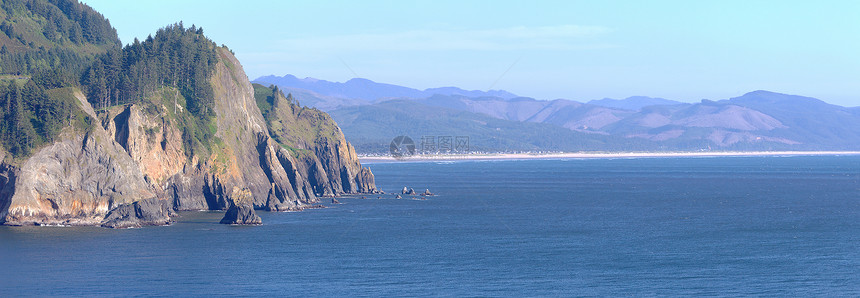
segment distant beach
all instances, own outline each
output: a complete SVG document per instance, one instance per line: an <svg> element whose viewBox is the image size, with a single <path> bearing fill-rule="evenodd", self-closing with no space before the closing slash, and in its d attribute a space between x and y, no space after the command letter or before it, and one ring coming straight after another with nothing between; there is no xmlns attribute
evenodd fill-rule
<svg viewBox="0 0 860 298"><path fill-rule="evenodd" d="M669 157L719 157L742 156L805 156L828 155L860 155L860 151L763 151L735 152L727 151L725 152L588 152L566 153L499 153L453 154L415 155L397 158L390 156L359 156L359 160L363 163L373 163L396 162L402 161L409 162L435 161L480 160L516 160L539 159L578 159L601 158L646 158Z"/></svg>

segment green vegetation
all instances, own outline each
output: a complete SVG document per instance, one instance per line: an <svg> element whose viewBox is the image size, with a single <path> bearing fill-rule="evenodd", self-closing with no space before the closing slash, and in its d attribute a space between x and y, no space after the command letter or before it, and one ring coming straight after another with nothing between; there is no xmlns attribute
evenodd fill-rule
<svg viewBox="0 0 860 298"><path fill-rule="evenodd" d="M278 143L282 148L286 149L290 152L292 156L297 158L303 155L309 154L313 154L310 150L306 149L302 149L289 146L284 144Z"/></svg>
<svg viewBox="0 0 860 298"><path fill-rule="evenodd" d="M297 156L315 148L316 144L327 139L332 140L337 139L339 130L336 124L329 115L315 108L300 107L291 94L285 95L275 86L266 87L258 84L254 84L255 97L257 104L261 111L272 136L274 140Z"/></svg>
<svg viewBox="0 0 860 298"><path fill-rule="evenodd" d="M47 92L32 80L29 80L21 86L15 81L8 81L4 84L0 82L0 116L4 119L0 123L0 134L3 147L15 156L25 156L30 154L32 149L46 143L50 143L59 133L62 128L70 124L77 126L88 126L91 121L78 107L75 98L68 96L70 90L63 90L57 89Z"/></svg>
<svg viewBox="0 0 860 298"><path fill-rule="evenodd" d="M59 102L61 107L69 107L69 116L72 122L72 126L79 131L88 131L92 128L93 120L80 106L81 104L79 100L75 97L75 92L80 92L77 88L69 87L57 88L44 91L52 101Z"/></svg>
<svg viewBox="0 0 860 298"><path fill-rule="evenodd" d="M143 43L136 39L120 51L109 51L97 58L83 76L82 83L88 91L88 99L96 108L101 109L120 104L139 103L148 103L144 99L156 97L158 105L172 107L173 118L182 130L182 139L187 154L200 154L207 157L211 148L210 144L217 130L214 121L214 92L209 79L214 72L217 59L215 43L203 36L203 29L195 26L186 29L181 22L158 30L154 37L150 36ZM178 105L184 113L174 113Z"/></svg>
<svg viewBox="0 0 860 298"><path fill-rule="evenodd" d="M162 87L142 101L137 102L143 109L145 113L154 116L165 116L166 125L174 126L182 132L182 139L184 151L189 158L195 154L206 159L213 150L213 143L222 142L215 135L217 128L214 116L202 119L192 114L185 108L187 105L187 100L178 89L171 87ZM146 131L147 134L155 134L160 133L160 131Z"/></svg>
<svg viewBox="0 0 860 298"><path fill-rule="evenodd" d="M8 74L30 74L38 85L46 89L72 86L76 86L81 75L89 66L96 55L112 49L119 49L120 45L116 32L105 18L91 8L72 0L5 0L0 3L3 13L0 23L0 72Z"/></svg>
<svg viewBox="0 0 860 298"><path fill-rule="evenodd" d="M38 146L51 142L65 126L88 129L93 121L87 117L73 95L75 90L81 89L96 110L105 111L112 106L139 103L150 113L156 113L167 107L169 119L181 129L187 154L209 154L216 130L213 107L214 93L210 80L218 60L215 43L203 36L203 29L195 26L186 29L181 22L162 28L142 42L137 40L123 48L116 31L102 15L76 0L1 0L0 5L0 109L4 119L0 126L2 145L16 157L27 156Z"/></svg>
<svg viewBox="0 0 860 298"><path fill-rule="evenodd" d="M143 42L136 40L119 51L109 51L97 58L82 77L82 83L88 91L88 98L96 108L105 108L114 105L137 102L156 92L162 85L177 88L182 95L188 99L187 107L190 112L201 118L213 117L213 90L209 80L217 63L216 44L203 35L203 29L193 26L186 29L181 22L158 30L154 37L150 36Z"/></svg>
<svg viewBox="0 0 860 298"><path fill-rule="evenodd" d="M87 129L94 122L83 111L74 95L74 87L78 87L81 76L99 54L107 52L111 49L118 49L120 44L115 31L104 17L87 6L73 0L2 0L0 4L0 73L0 113L4 117L0 127L0 142L14 157L24 157L32 153L33 149L53 141L64 127L72 126L79 129Z"/></svg>

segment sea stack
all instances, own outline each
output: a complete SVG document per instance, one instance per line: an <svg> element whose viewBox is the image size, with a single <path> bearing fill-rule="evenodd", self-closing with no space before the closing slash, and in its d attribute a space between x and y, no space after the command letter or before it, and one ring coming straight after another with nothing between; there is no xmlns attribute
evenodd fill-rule
<svg viewBox="0 0 860 298"><path fill-rule="evenodd" d="M226 213L220 222L222 224L245 225L258 225L262 224L261 218L256 214L252 204L252 200L250 197L250 193L245 193L238 196L238 198L233 199Z"/></svg>
<svg viewBox="0 0 860 298"><path fill-rule="evenodd" d="M153 198L138 201L131 204L125 204L112 210L106 217L102 226L110 228L138 228L144 226L151 226L168 225L172 221L170 217L175 215L175 213L167 200L160 200Z"/></svg>

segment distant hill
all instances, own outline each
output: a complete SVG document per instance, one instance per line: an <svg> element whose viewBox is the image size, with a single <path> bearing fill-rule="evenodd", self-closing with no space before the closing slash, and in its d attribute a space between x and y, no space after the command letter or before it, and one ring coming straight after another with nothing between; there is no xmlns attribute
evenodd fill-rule
<svg viewBox="0 0 860 298"><path fill-rule="evenodd" d="M343 83L309 78L300 79L290 74L281 77L271 75L257 78L252 82L264 85L277 85L280 89L297 88L308 90L324 96L347 99L358 99L366 101L372 101L380 99L407 98L425 98L436 94L449 95L459 95L471 97L491 96L509 99L517 96L502 90L479 91L475 90L470 91L454 87L433 88L421 90L395 85L375 82L367 79L355 78Z"/></svg>
<svg viewBox="0 0 860 298"><path fill-rule="evenodd" d="M290 87L280 88L285 93L292 94L294 97L303 99L298 103L304 106L317 108L323 111L327 111L343 107L370 104L371 102L359 99L351 99L322 95L310 90Z"/></svg>
<svg viewBox="0 0 860 298"><path fill-rule="evenodd" d="M548 101L543 101L525 97L518 97L510 99L506 99L497 97L470 97L455 95L442 95L438 94L427 98L414 100L426 105L466 111L474 113L483 114L496 118L515 121L519 121L542 122L543 121L530 121L535 115L551 106L565 106L569 105L580 106L581 103L566 100Z"/></svg>
<svg viewBox="0 0 860 298"><path fill-rule="evenodd" d="M481 148L491 151L520 150L529 148L549 150L667 150L860 150L860 109L832 105L813 98L756 90L739 97L718 101L704 100L700 103L642 106L636 110L607 107L566 100L542 101L524 97L508 99L489 97L472 98L461 96L436 95L428 98L379 102L358 107L346 107L330 112L360 151L370 148L362 145L379 142L397 132L393 128L412 133L430 133L457 132L482 137L490 132L468 125L475 122L501 121L511 134L495 136L510 141L489 143ZM550 126L579 133L570 135L549 129ZM555 145L551 147L537 145L551 137ZM596 143L586 142L576 146L571 145L584 140L600 140ZM531 131L540 128L543 132Z"/></svg>
<svg viewBox="0 0 860 298"><path fill-rule="evenodd" d="M256 81L280 86L284 91L289 92L302 104L330 112L359 150L374 149L363 145L377 144L397 133L391 127L415 133L440 133L447 131L467 133L480 139L486 134L495 136L494 141L483 141L479 147L488 151L527 150L647 150L656 148L660 150L860 150L860 107L849 108L828 104L818 99L765 91L754 91L735 98L717 101L704 100L694 104L643 96L614 99L605 98L584 103L563 99L549 101L517 96L503 91L467 91L452 87L421 90L357 79L339 83L287 75L283 77L267 76ZM497 136L469 123L502 120L507 129L505 134ZM582 140L599 140L599 145L572 145ZM583 134L567 135L547 127L559 128ZM359 112L375 115L355 122ZM438 119L425 119L427 115L446 115ZM398 122L390 119L399 114ZM529 133L530 128L542 131ZM551 147L546 138L553 138Z"/></svg>
<svg viewBox="0 0 860 298"><path fill-rule="evenodd" d="M344 132L349 142L353 144L358 152L369 153L386 153L391 140L397 136L404 135L411 137L420 148L421 137L428 136L464 136L470 138L470 151L527 151L550 150L556 151L629 150L658 149L659 145L652 141L641 139L628 139L612 136L579 132L548 124L504 120L480 114L441 107L429 106L412 100L392 100L369 105L347 107L329 112Z"/></svg>
<svg viewBox="0 0 860 298"><path fill-rule="evenodd" d="M848 108L827 103L815 98L777 93L759 90L745 94L741 96L717 102L724 105L732 104L759 111L772 117L780 122L784 126L775 128L771 134L776 137L792 139L812 147L842 149L860 149L860 114L858 108Z"/></svg>
<svg viewBox="0 0 860 298"><path fill-rule="evenodd" d="M754 91L739 97L718 101L704 100L700 103L666 106L652 106L643 108L599 129L613 135L635 138L643 138L663 142L669 141L682 142L705 140L710 149L729 148L733 147L754 150L860 150L860 116L847 108L829 104L813 98L783 94L765 91Z"/></svg>
<svg viewBox="0 0 860 298"><path fill-rule="evenodd" d="M655 98L644 96L634 96L623 99L616 99L606 98L599 100L592 100L587 103L589 104L606 107L630 110L637 111L644 107L658 105L671 105L684 104L681 102L660 98Z"/></svg>
<svg viewBox="0 0 860 298"><path fill-rule="evenodd" d="M573 130L596 132L605 125L612 123L634 113L633 111L599 106L561 99L550 101L537 100L532 98L520 97L507 100L493 97L470 98L462 96L452 96L436 95L430 98L415 100L426 105L448 108L486 115L504 120L547 123Z"/></svg>

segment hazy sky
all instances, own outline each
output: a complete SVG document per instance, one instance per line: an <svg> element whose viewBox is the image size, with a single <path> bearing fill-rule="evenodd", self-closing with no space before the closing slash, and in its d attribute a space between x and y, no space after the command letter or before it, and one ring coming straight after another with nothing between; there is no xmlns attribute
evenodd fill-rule
<svg viewBox="0 0 860 298"><path fill-rule="evenodd" d="M251 79L270 74L317 78L341 82L356 77L421 89L448 86L482 90L499 89L540 99L562 98L583 101L607 97L618 98L641 95L688 101L727 99L757 89L815 97L844 106L860 106L860 1L549 1L543 2L507 1L283 1L83 0L110 19L124 43L152 34L160 27L182 20L186 25L201 25L209 38L234 50Z"/></svg>

